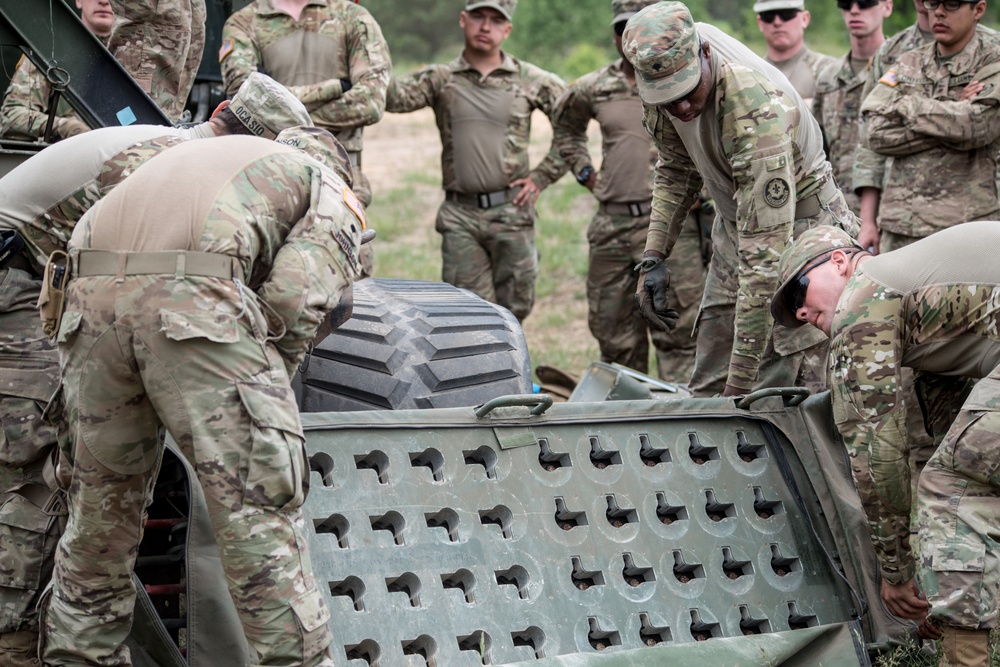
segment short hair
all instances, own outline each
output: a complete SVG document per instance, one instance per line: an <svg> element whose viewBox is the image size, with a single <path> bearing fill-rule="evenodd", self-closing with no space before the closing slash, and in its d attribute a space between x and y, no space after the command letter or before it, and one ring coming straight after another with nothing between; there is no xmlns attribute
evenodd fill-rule
<svg viewBox="0 0 1000 667"><path fill-rule="evenodd" d="M226 134L233 135L253 135L249 128L242 122L227 105L215 117L225 126Z"/></svg>

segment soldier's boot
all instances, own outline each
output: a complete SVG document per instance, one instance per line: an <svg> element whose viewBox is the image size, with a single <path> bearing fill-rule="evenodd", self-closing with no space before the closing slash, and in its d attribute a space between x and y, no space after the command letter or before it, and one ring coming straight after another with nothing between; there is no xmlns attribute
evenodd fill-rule
<svg viewBox="0 0 1000 667"><path fill-rule="evenodd" d="M41 663L38 650L39 638L37 627L29 629L24 629L16 631L0 633L0 667L39 667Z"/></svg>
<svg viewBox="0 0 1000 667"><path fill-rule="evenodd" d="M946 625L942 630L941 643L944 655L948 661L949 667L990 667L989 648L989 630L970 630Z"/></svg>

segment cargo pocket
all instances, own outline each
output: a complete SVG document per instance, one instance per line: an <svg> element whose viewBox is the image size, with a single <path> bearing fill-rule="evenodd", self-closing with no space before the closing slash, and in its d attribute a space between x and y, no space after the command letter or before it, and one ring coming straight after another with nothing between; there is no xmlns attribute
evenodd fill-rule
<svg viewBox="0 0 1000 667"><path fill-rule="evenodd" d="M171 340L180 341L201 338L224 344L239 342L239 326L235 315L202 311L173 311L161 309L160 314L161 331Z"/></svg>
<svg viewBox="0 0 1000 667"><path fill-rule="evenodd" d="M795 217L795 183L791 169L792 160L789 154L781 154L757 159L751 162L751 168L754 179L753 207L756 213L756 226L751 222L747 226L746 232L751 234L766 231L772 228L787 225L790 233Z"/></svg>
<svg viewBox="0 0 1000 667"><path fill-rule="evenodd" d="M303 436L294 397L290 388L270 384L238 383L237 388L244 407L249 415L252 445L248 461L243 500L247 504L276 509L296 509L304 500L307 470Z"/></svg>
<svg viewBox="0 0 1000 667"><path fill-rule="evenodd" d="M318 590L314 588L292 600L290 604L302 632L303 650L303 658L316 656L321 654L331 642L332 636L329 626L330 612Z"/></svg>
<svg viewBox="0 0 1000 667"><path fill-rule="evenodd" d="M82 313L75 311L64 311L62 317L56 336L56 340L57 344L62 345L67 344L74 334L78 332L82 322Z"/></svg>
<svg viewBox="0 0 1000 667"><path fill-rule="evenodd" d="M28 484L12 490L0 507L0 632L13 631L32 614L38 596L51 577L54 559L54 551L60 536L65 507L61 495L36 485Z"/></svg>
<svg viewBox="0 0 1000 667"><path fill-rule="evenodd" d="M981 543L956 540L935 543L927 541L921 545L924 579L923 583L928 600L931 604L935 621L947 625L975 627L990 613L990 609L983 609L983 574L986 546Z"/></svg>

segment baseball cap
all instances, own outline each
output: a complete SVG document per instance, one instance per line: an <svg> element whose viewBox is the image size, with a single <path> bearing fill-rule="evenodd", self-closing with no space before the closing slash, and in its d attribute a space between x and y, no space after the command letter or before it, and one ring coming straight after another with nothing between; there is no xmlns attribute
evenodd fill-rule
<svg viewBox="0 0 1000 667"><path fill-rule="evenodd" d="M764 12L790 9L794 9L804 11L804 0L758 0L753 6L753 11L758 14Z"/></svg>
<svg viewBox="0 0 1000 667"><path fill-rule="evenodd" d="M277 136L274 142L291 146L299 149L334 171L349 187L353 186L353 171L350 164L348 153L341 143L327 130L309 125L303 125L284 129Z"/></svg>
<svg viewBox="0 0 1000 667"><path fill-rule="evenodd" d="M612 0L611 4L613 17L611 24L614 25L622 21L626 21L642 9L660 0Z"/></svg>
<svg viewBox="0 0 1000 667"><path fill-rule="evenodd" d="M635 69L639 95L643 102L649 105L665 104L684 97L696 88L702 78L699 57L700 41L688 8L680 2L661 2L642 9L629 19L622 37L622 50Z"/></svg>
<svg viewBox="0 0 1000 667"><path fill-rule="evenodd" d="M302 125L313 125L305 106L285 87L265 74L253 72L240 87L228 107L240 121L253 135L273 139L285 128Z"/></svg>
<svg viewBox="0 0 1000 667"><path fill-rule="evenodd" d="M496 10L502 14L508 21L512 21L512 16L517 4L517 0L497 0L493 2L479 2L475 0L467 0L465 11L470 11L481 8L491 8Z"/></svg>
<svg viewBox="0 0 1000 667"><path fill-rule="evenodd" d="M817 258L833 250L854 248L861 249L861 245L842 228L822 224L803 233L783 251L778 264L778 275L780 284L772 299L770 309L776 322L786 327L796 328L805 323L796 318L794 313L787 308L785 292L806 266Z"/></svg>

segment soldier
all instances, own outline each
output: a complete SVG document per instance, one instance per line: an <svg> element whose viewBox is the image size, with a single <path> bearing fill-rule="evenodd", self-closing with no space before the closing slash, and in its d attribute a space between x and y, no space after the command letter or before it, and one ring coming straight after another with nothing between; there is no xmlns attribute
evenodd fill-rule
<svg viewBox="0 0 1000 667"><path fill-rule="evenodd" d="M850 51L839 60L822 71L818 80L816 95L813 102L813 113L823 131L827 155L834 169L834 175L843 190L849 206L856 214L860 213L860 199L851 186L855 153L860 140L860 110L869 61L885 40L882 28L883 22L892 12L892 0L836 0L849 33ZM877 229L873 221L862 220L862 228L858 240L865 248L877 238Z"/></svg>
<svg viewBox="0 0 1000 667"><path fill-rule="evenodd" d="M63 497L56 493L54 457L59 432L66 433L57 401L43 420L42 413L59 385L58 357L40 322L36 305L41 289L41 273L51 252L64 250L78 220L100 198L147 158L185 139L257 131L274 138L277 131L309 120L306 109L288 92L263 75L255 74L240 90L230 105L202 126L186 130L156 126L138 126L98 129L48 147L0 179L0 288L0 377L0 407L6 436L0 449L0 546L4 565L0 570L0 665L37 665L38 619L34 612L39 593L50 577L54 547L62 531L58 516ZM30 526L42 539L26 541L17 537ZM21 573L35 573L31 579Z"/></svg>
<svg viewBox="0 0 1000 667"><path fill-rule="evenodd" d="M206 0L110 0L117 19L107 49L172 121L181 118L201 62L205 40Z"/></svg>
<svg viewBox="0 0 1000 667"><path fill-rule="evenodd" d="M51 88L45 76L26 58L22 57L0 106L0 136L9 139L34 141L43 137L48 120ZM81 19L85 26L105 44L112 30L115 18L108 0L76 0L76 7L81 10ZM64 99L60 99L52 128L55 140L70 137L90 129L75 113Z"/></svg>
<svg viewBox="0 0 1000 667"><path fill-rule="evenodd" d="M377 123L385 112L386 94L391 76L391 61L388 47L378 24L367 10L348 0L257 0L228 18L225 24L219 56L226 91L235 91L252 72L266 72L294 92L307 107L316 125L332 132L349 152L355 175L355 192L366 208L372 201L371 188L361 169L364 127ZM371 246L366 245L362 252L363 276L371 276L375 266Z"/></svg>
<svg viewBox="0 0 1000 667"><path fill-rule="evenodd" d="M758 0L753 6L753 10L757 15L757 24L765 39L767 52L765 60L774 66L786 76L807 105L811 105L816 89L816 83L820 73L823 69L835 61L832 57L812 51L805 46L804 33L810 22L810 13L804 9L804 0Z"/></svg>
<svg viewBox="0 0 1000 667"><path fill-rule="evenodd" d="M857 223L833 179L830 165L825 159L819 127L790 83L740 43L709 24L694 24L686 6L678 2L663 2L644 9L630 19L623 37L623 51L635 67L639 93L644 103L644 123L659 152L652 211L636 301L648 322L672 329L678 317L664 298L670 275L663 260L691 261L671 255L675 240L704 180L715 202L717 214L712 236L714 250L698 325L696 362L690 385L696 395L738 395L760 387L801 385L818 390L826 385L824 338L817 333L774 331L766 306L777 284L777 257L793 236L819 223L834 223L856 233Z"/></svg>
<svg viewBox="0 0 1000 667"><path fill-rule="evenodd" d="M429 106L433 107L442 139L442 175L446 198L438 212L436 230L442 234L443 280L507 308L522 321L533 308L538 260L534 241L536 213L535 204L540 192L564 173L567 168L554 147L534 170L529 171L528 150L531 112L539 108L552 120L556 101L566 88L557 76L510 56L500 48L510 34L517 0L486 2L468 0L459 20L466 41L462 54L449 64L425 66L391 83L386 110L397 113L411 112Z"/></svg>
<svg viewBox="0 0 1000 667"><path fill-rule="evenodd" d="M940 636L948 665L989 667L989 631L996 626L1000 586L995 519L1000 509L997 436L1000 431L1000 270L995 259L1000 245L1000 222L973 222L952 227L896 251L872 257L840 230L824 226L805 233L784 252L779 264L781 283L770 306L776 321L789 328L809 323L831 336L831 376L834 419L848 449L853 474L868 518L883 580L881 596L890 612L900 617L923 621L921 629L924 636ZM914 559L909 541L911 495L906 412L911 408L901 391L901 369L982 379L964 402L947 435L919 476L916 499L920 558ZM926 600L915 583L918 568Z"/></svg>
<svg viewBox="0 0 1000 667"><path fill-rule="evenodd" d="M668 296L670 302L677 305L680 314L678 331L668 334L657 328L650 328L628 297L636 292L637 275L633 267L641 260L651 209L652 181L657 154L641 125L642 108L631 63L624 57L572 83L557 105L553 142L582 185L592 191L601 204L587 231L590 247L587 286L589 328L600 346L602 360L646 372L648 365L648 335L656 348L659 378L686 383L693 365L695 340L691 334L705 283L705 265L701 260L701 229L697 212L690 213L673 252L692 261L676 263ZM656 0L612 0L614 44L621 55L621 35L629 18ZM603 137L601 170L595 171L587 146L587 126L592 118L598 121Z"/></svg>

